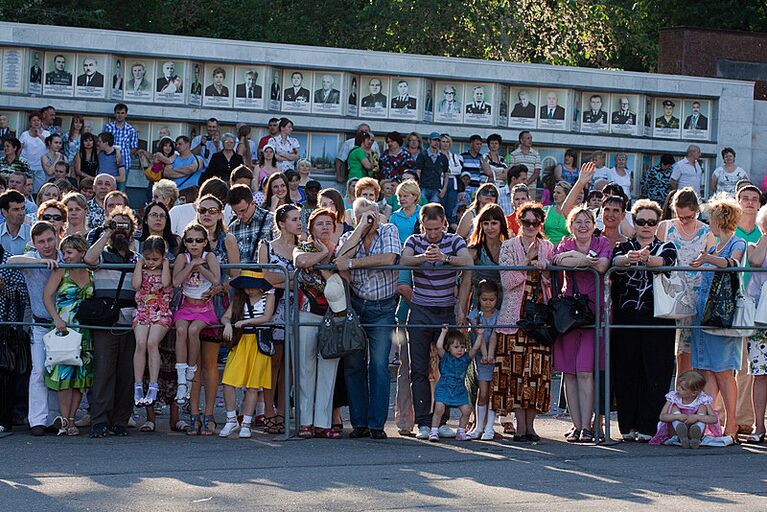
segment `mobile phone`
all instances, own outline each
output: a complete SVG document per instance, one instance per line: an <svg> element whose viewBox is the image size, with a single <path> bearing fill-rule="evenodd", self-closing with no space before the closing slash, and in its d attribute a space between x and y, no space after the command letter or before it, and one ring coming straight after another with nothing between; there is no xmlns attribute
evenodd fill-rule
<svg viewBox="0 0 767 512"><path fill-rule="evenodd" d="M597 257L597 253L595 251L591 250L588 253L588 257L592 258L596 258Z"/></svg>

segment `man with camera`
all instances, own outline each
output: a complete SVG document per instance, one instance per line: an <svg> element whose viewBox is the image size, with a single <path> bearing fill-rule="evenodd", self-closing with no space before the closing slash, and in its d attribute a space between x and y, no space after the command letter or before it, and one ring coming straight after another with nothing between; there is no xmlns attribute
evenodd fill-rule
<svg viewBox="0 0 767 512"><path fill-rule="evenodd" d="M353 210L356 220L356 230L343 234L339 241L335 263L342 276L349 284L351 291L351 303L361 322L366 325L369 347L369 363L364 351L347 356L344 360L344 374L349 397L350 417L353 428L350 437L355 438L370 436L375 439L385 439L384 426L387 418L390 392L390 380L388 366L396 303L397 270L380 270L374 267L397 264L401 250L398 231L394 224L386 223L381 225L378 204L361 196L353 202Z"/></svg>
<svg viewBox="0 0 767 512"><path fill-rule="evenodd" d="M133 358L135 343L133 332L130 327L135 307L135 291L132 286L132 268L123 270L99 269L94 272L94 297L115 300L120 312L115 328L127 327L127 330L93 330L94 355L95 369L91 400L91 438L101 438L110 433L119 436L127 436L127 425L133 410ZM103 224L103 234L89 249L84 258L86 264L95 267L102 264L124 264L135 265L137 255L131 249L136 226L136 219L129 207L120 205L114 208Z"/></svg>
<svg viewBox="0 0 767 512"><path fill-rule="evenodd" d="M204 159L206 168L207 167L213 154L220 151L222 148L220 136L219 124L217 118L211 118L207 120L206 132L194 137L191 142L191 150L192 154L201 156Z"/></svg>

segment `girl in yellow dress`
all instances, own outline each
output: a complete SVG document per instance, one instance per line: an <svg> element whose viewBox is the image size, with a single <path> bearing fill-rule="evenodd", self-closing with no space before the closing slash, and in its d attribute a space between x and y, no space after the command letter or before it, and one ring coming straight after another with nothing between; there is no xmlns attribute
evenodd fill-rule
<svg viewBox="0 0 767 512"><path fill-rule="evenodd" d="M224 396L227 413L227 422L220 432L220 437L227 437L240 427L239 438L251 438L251 426L257 400L257 393L259 388L271 389L271 354L265 353L259 348L258 337L262 337L262 345L271 345L271 328L257 328L262 324L271 322L275 307L275 298L271 287L262 272L245 271L229 283L235 290L233 301L221 319L224 326L223 337L230 345L231 349L223 375ZM242 406L243 420L241 428L237 422L235 390L244 386L246 391ZM268 337L269 343L263 343Z"/></svg>

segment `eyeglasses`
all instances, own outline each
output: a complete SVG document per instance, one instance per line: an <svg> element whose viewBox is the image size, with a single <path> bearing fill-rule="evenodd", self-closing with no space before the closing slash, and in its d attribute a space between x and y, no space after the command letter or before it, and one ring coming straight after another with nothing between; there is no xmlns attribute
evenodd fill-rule
<svg viewBox="0 0 767 512"><path fill-rule="evenodd" d="M480 192L480 195L484 196L497 197L498 195L497 191L496 191L492 189L485 189Z"/></svg>
<svg viewBox="0 0 767 512"><path fill-rule="evenodd" d="M197 212L201 215L202 215L208 214L215 215L219 214L221 210L219 208L215 207L206 208L204 207L198 207Z"/></svg>
<svg viewBox="0 0 767 512"><path fill-rule="evenodd" d="M41 217L43 221L61 221L63 220L63 216L59 214L45 214Z"/></svg>
<svg viewBox="0 0 767 512"><path fill-rule="evenodd" d="M184 241L185 243L190 244L194 243L201 244L205 242L206 240L203 238L185 238Z"/></svg>
<svg viewBox="0 0 767 512"><path fill-rule="evenodd" d="M444 94L447 95L454 95L457 93L450 91L444 91Z"/></svg>
<svg viewBox="0 0 767 512"><path fill-rule="evenodd" d="M165 218L167 216L163 213L154 212L149 214L148 213L148 218L157 219L161 218Z"/></svg>
<svg viewBox="0 0 767 512"><path fill-rule="evenodd" d="M521 219L520 222L523 226L530 228L536 228L540 226L541 225L541 221L536 219L536 220Z"/></svg>
<svg viewBox="0 0 767 512"><path fill-rule="evenodd" d="M657 225L658 224L658 220L654 219L635 219L634 222L637 226L643 227L646 226L653 227Z"/></svg>

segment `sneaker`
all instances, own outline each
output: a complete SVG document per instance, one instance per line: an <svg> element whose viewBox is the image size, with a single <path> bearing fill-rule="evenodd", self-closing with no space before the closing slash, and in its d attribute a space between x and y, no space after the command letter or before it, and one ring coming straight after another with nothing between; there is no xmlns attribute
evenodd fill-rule
<svg viewBox="0 0 767 512"><path fill-rule="evenodd" d="M484 432L481 430L474 430L468 434L471 438L476 440L483 436Z"/></svg>
<svg viewBox="0 0 767 512"><path fill-rule="evenodd" d="M415 437L417 438L415 439L425 440L430 438L430 427L426 426L423 426L419 427L418 432Z"/></svg>
<svg viewBox="0 0 767 512"><path fill-rule="evenodd" d="M701 429L698 425L693 425L688 429L689 437L689 442L690 448L694 449L698 449L701 445L701 441L703 433Z"/></svg>
<svg viewBox="0 0 767 512"><path fill-rule="evenodd" d="M648 443L652 438L652 436L640 433L636 433L636 441L642 443Z"/></svg>
<svg viewBox="0 0 767 512"><path fill-rule="evenodd" d="M637 433L636 431L632 429L631 431L625 434L622 434L622 440L626 442L632 442L637 441Z"/></svg>
<svg viewBox="0 0 767 512"><path fill-rule="evenodd" d="M127 423L127 427L130 428L137 428L138 425L137 424L136 419L132 414Z"/></svg>
<svg viewBox="0 0 767 512"><path fill-rule="evenodd" d="M438 442L439 440L439 435L436 433L431 433L430 431L428 438L429 441L432 442Z"/></svg>
<svg viewBox="0 0 767 512"><path fill-rule="evenodd" d="M679 422L674 428L676 434L682 447L685 448L690 448L690 440L688 434L688 428L686 424L681 422Z"/></svg>
<svg viewBox="0 0 767 512"><path fill-rule="evenodd" d="M456 435L456 431L451 428L446 424L441 426L440 426L438 430L438 434L440 438L454 438Z"/></svg>
<svg viewBox="0 0 767 512"><path fill-rule="evenodd" d="M458 432L455 437L455 440L460 441L471 441L472 437L464 432Z"/></svg>
<svg viewBox="0 0 767 512"><path fill-rule="evenodd" d="M75 421L75 426L80 427L89 427L91 424L91 418L90 414L86 414L81 417L80 419Z"/></svg>
<svg viewBox="0 0 767 512"><path fill-rule="evenodd" d="M251 425L249 424L245 424L240 428L239 437L240 438L250 438L252 435L251 429Z"/></svg>
<svg viewBox="0 0 767 512"><path fill-rule="evenodd" d="M235 431L239 428L239 423L236 420L232 421L227 421L219 433L219 437L225 438Z"/></svg>
<svg viewBox="0 0 767 512"><path fill-rule="evenodd" d="M495 432L493 431L486 431L484 432L483 432L480 439L484 441L490 441L494 440L495 436Z"/></svg>

